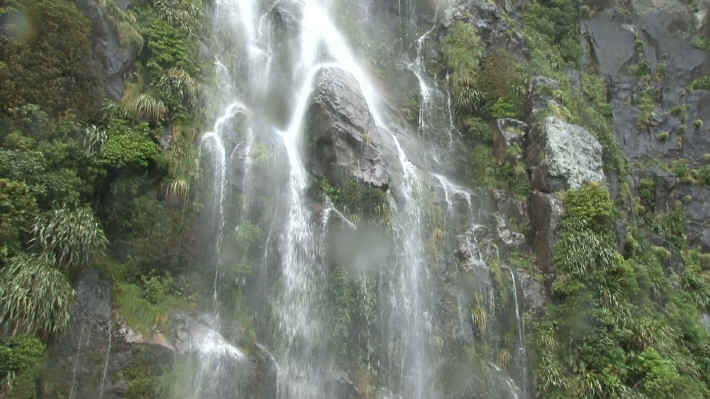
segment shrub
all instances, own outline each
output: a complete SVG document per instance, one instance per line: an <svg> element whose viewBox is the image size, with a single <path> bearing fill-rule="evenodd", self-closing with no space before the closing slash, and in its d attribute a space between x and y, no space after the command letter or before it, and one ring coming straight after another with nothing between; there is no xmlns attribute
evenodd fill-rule
<svg viewBox="0 0 710 399"><path fill-rule="evenodd" d="M689 164L687 160L682 158L671 161L671 170L675 176L682 179L689 176L690 170Z"/></svg>
<svg viewBox="0 0 710 399"><path fill-rule="evenodd" d="M48 255L23 255L11 259L8 265L0 271L0 323L9 323L12 327L13 332L52 334L58 333L66 327L70 318L70 302L74 295L74 291L66 277L61 271L52 267L54 260Z"/></svg>
<svg viewBox="0 0 710 399"><path fill-rule="evenodd" d="M640 180L639 185L638 191L643 205L649 209L653 209L655 205L656 199L656 186L655 182L653 178L644 178Z"/></svg>
<svg viewBox="0 0 710 399"><path fill-rule="evenodd" d="M710 186L710 165L704 165L704 166L700 168L699 175L700 182L703 184Z"/></svg>
<svg viewBox="0 0 710 399"><path fill-rule="evenodd" d="M138 166L144 168L148 166L148 161L152 160L159 153L157 145L150 137L150 131L147 124L143 123L132 126L128 125L126 121L118 119L112 119L108 128L108 138L101 156L101 162L115 168L121 168L129 166Z"/></svg>
<svg viewBox="0 0 710 399"><path fill-rule="evenodd" d="M108 241L98 221L89 208L80 208L75 210L61 209L55 210L47 216L36 218L32 232L33 236L32 241L39 249L55 259L58 266L68 268L87 266L94 256L101 253L107 245Z"/></svg>
<svg viewBox="0 0 710 399"><path fill-rule="evenodd" d="M19 107L29 103L37 105L56 114L71 110L84 115L95 108L97 92L94 88L98 82L87 59L90 55L90 39L91 27L89 21L71 0L26 0L19 3L18 11L27 16L32 34L27 37L16 37L0 34L0 52L2 60L0 64L0 109L5 112L14 107Z"/></svg>
<svg viewBox="0 0 710 399"><path fill-rule="evenodd" d="M606 187L593 183L589 183L576 190L571 190L567 191L564 201L566 212L566 218L570 218L580 222L584 225L591 225L601 226L608 222L612 214L613 204L609 192Z"/></svg>
<svg viewBox="0 0 710 399"><path fill-rule="evenodd" d="M44 357L46 347L38 338L30 336L15 336L5 338L0 341L0 380L9 390L9 395L3 397L16 398L27 398L34 397L36 388L35 384L39 371L40 366ZM0 392L6 393L1 388Z"/></svg>
<svg viewBox="0 0 710 399"><path fill-rule="evenodd" d="M690 86L691 91L692 90L710 90L710 75L706 75L693 81Z"/></svg>
<svg viewBox="0 0 710 399"><path fill-rule="evenodd" d="M442 45L442 53L447 67L452 74L450 82L453 96L457 108L467 110L475 109L481 103L482 95L475 87L476 77L476 71L478 70L481 53L480 39L471 25L465 22L457 21L452 27L448 35L444 37Z"/></svg>

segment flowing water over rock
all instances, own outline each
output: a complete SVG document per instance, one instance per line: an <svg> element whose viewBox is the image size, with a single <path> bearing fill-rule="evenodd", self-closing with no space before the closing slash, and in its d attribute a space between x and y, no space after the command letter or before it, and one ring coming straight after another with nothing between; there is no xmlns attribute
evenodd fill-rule
<svg viewBox="0 0 710 399"><path fill-rule="evenodd" d="M406 67L417 78L421 100L417 127L405 128L387 107L370 72L362 67L333 16L351 6L334 1L305 0L301 1L218 0L213 8L214 52L217 84L209 101L215 123L201 138L201 165L208 182L205 218L211 229L211 270L213 274L214 330L202 336L200 347L220 350L198 350L200 365L193 375L194 397L220 397L214 386L224 383L233 371L221 366L220 358L235 358L237 369L245 355L220 335L222 312L231 309L219 288L230 283L229 257L225 242L228 235L259 223L267 233L261 240L260 288L251 291L260 309L258 347L276 366L276 396L281 399L362 397L432 399L444 396L437 381L444 360L441 347L443 316L436 315L440 283L434 273L434 265L449 266L429 243L447 232L459 230L460 251L467 252L468 264L480 269L478 287L492 316L496 313L490 274L478 248L479 214L472 192L430 171L414 136L431 137L444 134L450 150L455 138L450 95L442 91L426 71L423 47L438 25L434 24L413 43L417 56ZM390 238L374 245L355 247L338 262L332 260L331 236L344 234L357 242L369 233L346 197L364 191L381 200L374 205ZM360 317L362 332L344 331L344 335L355 336L362 353L345 356L358 364L343 364L343 354L353 342L343 342L331 325L339 316L330 310L333 292L329 287L344 272L346 288L358 293L354 298L362 313L348 313L348 317ZM455 295L458 330L470 329L464 307L471 294L462 291ZM434 227L432 209L439 208L434 181L442 188L445 225ZM396 4L408 13L401 21L416 27L414 4ZM513 380L505 376L511 397L519 397ZM258 151L270 150L270 162L259 161ZM378 246L383 247L380 255L362 255ZM267 194L269 203L259 202L259 194ZM342 269L344 263L356 265L355 269ZM322 196L312 194L320 189Z"/></svg>

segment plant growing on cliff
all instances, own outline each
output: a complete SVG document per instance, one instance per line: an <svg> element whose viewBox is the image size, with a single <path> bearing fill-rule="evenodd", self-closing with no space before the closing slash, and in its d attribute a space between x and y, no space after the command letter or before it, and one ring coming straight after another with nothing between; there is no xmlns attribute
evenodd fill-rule
<svg viewBox="0 0 710 399"><path fill-rule="evenodd" d="M443 39L442 48L442 53L447 67L451 73L450 82L452 92L457 108L465 110L474 110L481 105L482 93L475 87L476 77L476 71L478 70L481 51L480 39L476 33L472 25L458 20L452 27L450 33Z"/></svg>
<svg viewBox="0 0 710 399"><path fill-rule="evenodd" d="M0 324L9 324L13 334L22 333L30 334L39 333L46 335L58 333L67 326L70 318L70 312L69 305L74 295L74 291L66 277L61 271L53 267L54 259L49 255L26 255L22 254L12 259L0 272Z"/></svg>
<svg viewBox="0 0 710 399"><path fill-rule="evenodd" d="M31 242L43 252L54 259L57 266L69 269L88 265L94 256L101 253L107 247L108 241L98 221L89 208L80 208L75 210L63 209L56 210L46 216L36 218L32 231L33 237Z"/></svg>

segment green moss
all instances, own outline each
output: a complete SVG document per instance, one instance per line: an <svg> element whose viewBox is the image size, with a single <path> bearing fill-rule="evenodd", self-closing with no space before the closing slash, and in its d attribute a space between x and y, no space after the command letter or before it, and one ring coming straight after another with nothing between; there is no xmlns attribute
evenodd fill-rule
<svg viewBox="0 0 710 399"><path fill-rule="evenodd" d="M699 119L698 119L694 121L694 126L697 131L703 127L703 120Z"/></svg>
<svg viewBox="0 0 710 399"><path fill-rule="evenodd" d="M661 142L665 142L669 140L670 136L669 132L665 131L661 131L663 132L659 132L656 136L656 139Z"/></svg>

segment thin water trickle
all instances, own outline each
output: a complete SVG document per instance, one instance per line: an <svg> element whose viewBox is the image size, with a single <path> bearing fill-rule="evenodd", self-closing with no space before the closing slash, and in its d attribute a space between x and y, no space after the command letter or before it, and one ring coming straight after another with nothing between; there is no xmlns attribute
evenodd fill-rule
<svg viewBox="0 0 710 399"><path fill-rule="evenodd" d="M108 337L108 341L106 350L104 363L100 385L98 399L102 399L103 398L108 371L112 346L113 330L113 323L111 318L109 318L108 323L108 329L107 333Z"/></svg>

